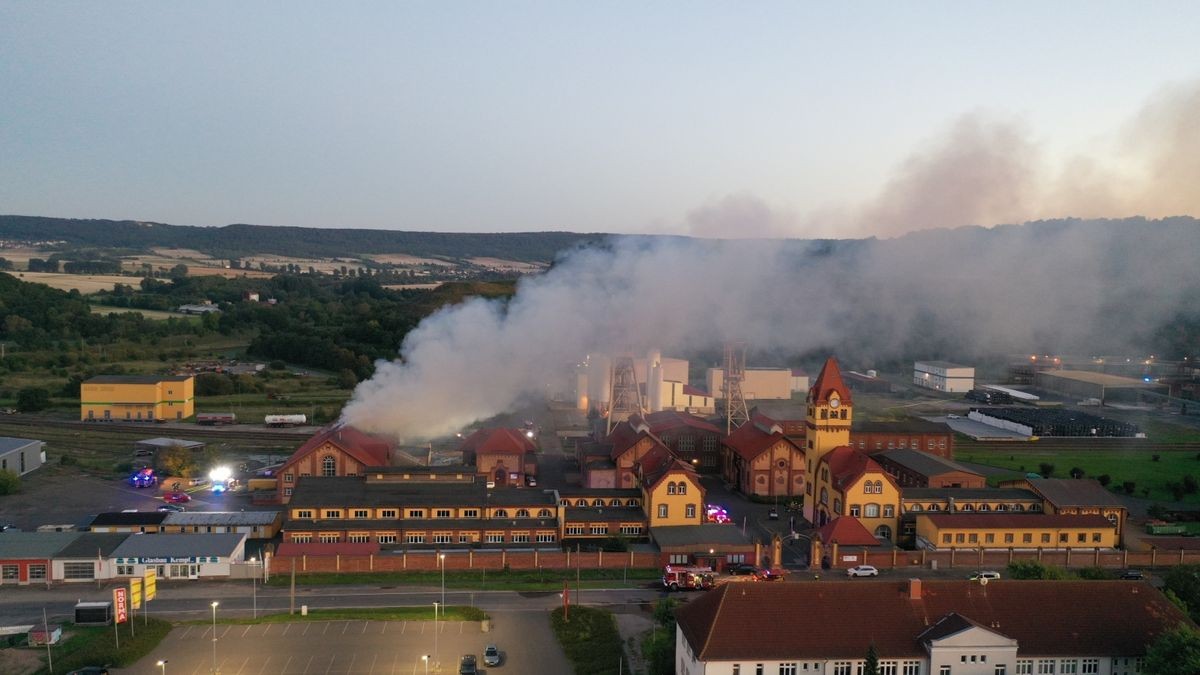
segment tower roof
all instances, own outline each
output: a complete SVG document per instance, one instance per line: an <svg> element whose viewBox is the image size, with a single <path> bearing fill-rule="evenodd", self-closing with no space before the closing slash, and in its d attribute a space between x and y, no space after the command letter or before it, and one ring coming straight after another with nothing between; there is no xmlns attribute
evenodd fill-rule
<svg viewBox="0 0 1200 675"><path fill-rule="evenodd" d="M809 390L808 399L810 403L822 405L828 402L831 394L835 391L839 394L840 400L844 403L851 403L852 399L850 390L843 380L836 357L830 356L825 363Z"/></svg>

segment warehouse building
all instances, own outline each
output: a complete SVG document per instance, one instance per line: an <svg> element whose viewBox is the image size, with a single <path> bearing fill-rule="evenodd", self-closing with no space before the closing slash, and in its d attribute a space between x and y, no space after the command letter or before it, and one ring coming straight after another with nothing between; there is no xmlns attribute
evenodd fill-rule
<svg viewBox="0 0 1200 675"><path fill-rule="evenodd" d="M1046 370L1035 373L1035 386L1040 390L1069 398L1088 399L1096 399L1102 404L1117 402L1136 403L1141 392L1168 393L1169 387L1164 384L1092 371L1066 370Z"/></svg>
<svg viewBox="0 0 1200 675"><path fill-rule="evenodd" d="M783 368L745 368L742 384L743 397L747 400L790 400L793 392L793 378L791 369ZM706 376L706 388L716 399L723 399L723 387L724 370L720 368L708 368Z"/></svg>
<svg viewBox="0 0 1200 675"><path fill-rule="evenodd" d="M974 388L975 371L973 367L961 365L945 361L938 361L917 361L914 365L913 384L917 386L943 392L956 393L965 393Z"/></svg>
<svg viewBox="0 0 1200 675"><path fill-rule="evenodd" d="M133 421L148 422L187 419L194 415L194 378L190 376L156 375L143 376L123 375L104 375L89 379L81 384L81 421Z"/></svg>
<svg viewBox="0 0 1200 675"><path fill-rule="evenodd" d="M210 579L229 578L233 564L244 562L245 534L159 534L155 536L130 536L112 551L110 556L115 566L117 578L126 577L143 577L147 568L156 570L159 579Z"/></svg>
<svg viewBox="0 0 1200 675"><path fill-rule="evenodd" d="M22 476L42 466L47 461L43 441L20 438L0 437L0 470L6 470Z"/></svg>

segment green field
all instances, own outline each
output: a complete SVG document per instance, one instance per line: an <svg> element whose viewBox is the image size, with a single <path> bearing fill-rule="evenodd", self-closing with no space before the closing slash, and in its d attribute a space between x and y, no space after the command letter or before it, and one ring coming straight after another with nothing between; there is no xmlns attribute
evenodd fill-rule
<svg viewBox="0 0 1200 675"><path fill-rule="evenodd" d="M197 323L201 320L199 316L167 311L153 310L124 307L119 307L100 305L91 305L91 312L95 314L124 313L141 313L146 319L159 320L164 320L169 318L173 318L192 321Z"/></svg>
<svg viewBox="0 0 1200 675"><path fill-rule="evenodd" d="M1067 478L1074 467L1082 469L1086 477L1097 478L1103 475L1110 476L1109 490L1120 491L1123 482L1132 481L1136 484L1133 496L1160 501L1176 501L1167 486L1168 482L1181 482L1188 474L1200 480L1200 457L1195 450L1165 450L1107 449L1073 450L1039 449L1037 443L1015 444L1012 449L994 450L963 449L956 453L955 460L982 464L1013 470L1012 477L1018 477L1026 472L1039 472L1041 463L1054 465L1053 477ZM1200 504L1200 493L1185 494L1180 501ZM1004 476L990 476L989 484L995 485Z"/></svg>

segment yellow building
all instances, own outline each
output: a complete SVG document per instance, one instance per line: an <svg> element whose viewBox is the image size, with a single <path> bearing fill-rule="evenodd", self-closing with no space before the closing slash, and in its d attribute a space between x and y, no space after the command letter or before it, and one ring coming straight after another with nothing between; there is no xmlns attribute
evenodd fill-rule
<svg viewBox="0 0 1200 675"><path fill-rule="evenodd" d="M1108 549L1115 548L1118 542L1116 527L1101 515L1017 514L927 514L919 514L916 519L916 540L918 547L934 550L944 550L956 548L985 549Z"/></svg>
<svg viewBox="0 0 1200 675"><path fill-rule="evenodd" d="M81 384L81 421L157 421L180 420L192 417L194 413L194 378L190 376L133 376L107 375L91 378Z"/></svg>
<svg viewBox="0 0 1200 675"><path fill-rule="evenodd" d="M664 448L656 448L642 458L637 466L639 486L642 492L644 509L651 528L664 526L687 525L698 525L705 522L704 503L704 491L697 473L690 465L676 459Z"/></svg>
<svg viewBox="0 0 1200 675"><path fill-rule="evenodd" d="M805 494L804 517L819 527L817 501L819 496L816 485L817 467L823 457L836 448L849 445L853 406L851 394L840 373L840 369L835 358L829 357L808 392L806 418L805 452L808 480Z"/></svg>
<svg viewBox="0 0 1200 675"><path fill-rule="evenodd" d="M899 529L900 488L880 465L858 450L848 447L841 447L825 454L818 463L816 481L816 526L820 527L839 516L849 516L859 521L866 530L879 539L896 542Z"/></svg>

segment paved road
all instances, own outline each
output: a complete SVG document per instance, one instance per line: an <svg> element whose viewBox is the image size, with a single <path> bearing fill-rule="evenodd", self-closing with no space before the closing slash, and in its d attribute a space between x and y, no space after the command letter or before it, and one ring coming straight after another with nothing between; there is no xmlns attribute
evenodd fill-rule
<svg viewBox="0 0 1200 675"><path fill-rule="evenodd" d="M224 675L420 675L426 672L424 656L429 656L429 672L457 673L461 655L475 654L481 672L544 675L561 675L572 670L551 630L547 611L531 612L494 612L487 634L479 622L373 621L325 621L248 625L216 625L215 630L209 625L178 626L155 650L132 667L113 671L133 675L158 675L163 670L155 664L163 659L170 674L200 675L216 671ZM487 644L497 644L504 660L499 668L483 668L482 651Z"/></svg>

